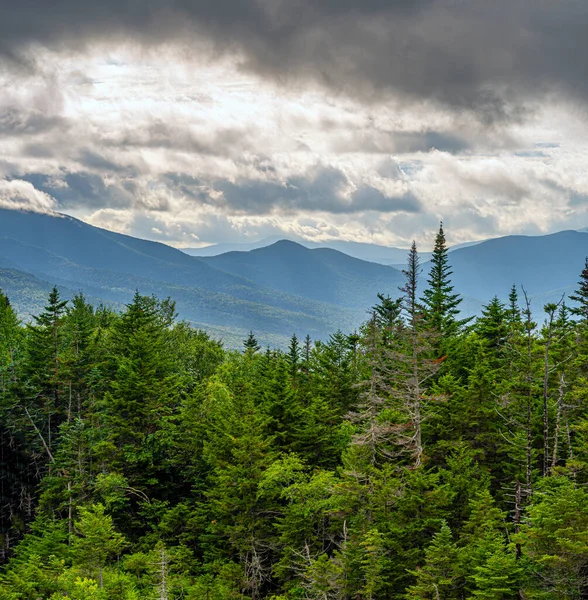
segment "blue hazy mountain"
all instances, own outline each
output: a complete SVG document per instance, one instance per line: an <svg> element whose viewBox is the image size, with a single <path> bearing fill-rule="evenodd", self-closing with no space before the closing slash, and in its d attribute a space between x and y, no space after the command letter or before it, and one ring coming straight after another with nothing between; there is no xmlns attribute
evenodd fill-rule
<svg viewBox="0 0 588 600"><path fill-rule="evenodd" d="M21 280L23 289L36 290L27 305L27 294L19 294L17 306L24 317L38 311L40 296L56 283L67 297L80 290L93 299L119 307L130 301L135 290L175 299L181 317L226 337L228 332L240 339L251 329L257 330L260 341L281 344L295 331L302 335L308 333L315 338L323 338L338 328L351 331L365 319L365 310L376 300L375 291L366 306L355 295L357 261L342 254L329 258L321 269L319 261L304 256L312 251L296 245L297 255L270 251L274 255L275 269L266 260L267 276L265 280L215 265L162 244L133 238L91 226L71 217L0 209L0 269L0 285L15 294L18 288L14 281ZM313 275L310 267L320 269L321 279L308 286L288 284L283 278L279 280L284 289L270 285L291 261L288 272L292 282L302 282ZM393 282L401 276L395 269L373 265L382 269ZM384 280L375 276L373 286ZM9 282L8 273L13 275Z"/></svg>
<svg viewBox="0 0 588 600"><path fill-rule="evenodd" d="M456 250L451 254L450 259L454 273L453 281L457 290L464 295L473 297L485 302L497 294L501 299L506 299L512 285L522 286L533 299L534 310L541 310L544 302L555 300L572 292L575 288L588 253L588 234L577 231L563 231L554 234L541 236L509 236L485 241L473 246Z"/></svg>
<svg viewBox="0 0 588 600"><path fill-rule="evenodd" d="M408 249L380 245L376 244L337 240L328 240L320 242L312 242L296 236L286 238L310 249L327 248L339 251L358 259L396 267L405 263L408 253ZM253 242L231 243L220 243L198 248L183 248L182 251L192 256L203 257L210 257L236 251L245 252L271 246L277 242L286 239L282 236L271 236ZM451 252L457 249L477 244L481 242L467 242L453 246L448 250ZM421 261L428 261L432 252L420 252Z"/></svg>
<svg viewBox="0 0 588 600"><path fill-rule="evenodd" d="M142 240L91 226L71 217L5 210L0 210L0 286L7 291L24 317L39 310L51 286L56 284L67 298L81 290L94 302L103 302L118 308L129 302L134 292L175 298L181 317L224 337L235 346L253 328L262 342L282 345L293 331L302 336L308 333L314 338L323 338L338 328L351 331L364 321L379 292L395 297L404 277L397 269L349 256L337 250L325 248L310 249L297 243L283 240L248 252L232 252L210 257L194 257L160 243ZM466 297L463 306L465 314L475 314L495 293L505 300L512 284L522 285L533 298L533 309L540 311L544 302L556 300L574 289L588 252L588 235L584 232L567 231L545 236L507 236L455 249L450 255L455 289ZM429 264L424 263L421 290L424 285Z"/></svg>
<svg viewBox="0 0 588 600"><path fill-rule="evenodd" d="M230 252L215 257L201 258L203 262L228 273L238 274L264 287L270 287L280 291L314 300L365 311L365 315L377 298L377 292L385 292L395 296L403 280L402 274L394 268L354 258L335 250L325 248L309 249L297 243L286 240L281 240L269 246L245 252Z"/></svg>
<svg viewBox="0 0 588 600"><path fill-rule="evenodd" d="M337 250L357 259L388 265L404 263L408 253L407 249L392 247L368 243L334 240L328 240L320 242L313 242L291 235L288 239L310 249L326 248ZM185 248L181 250L191 256L204 257L211 257L235 251L246 252L271 246L277 242L284 240L283 236L271 236L253 242L233 243L221 243L199 248ZM430 252L420 253L423 260L429 260Z"/></svg>

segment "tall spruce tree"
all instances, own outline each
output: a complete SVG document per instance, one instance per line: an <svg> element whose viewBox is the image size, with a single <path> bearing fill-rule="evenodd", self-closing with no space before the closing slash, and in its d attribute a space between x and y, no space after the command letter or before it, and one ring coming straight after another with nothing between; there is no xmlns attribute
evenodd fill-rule
<svg viewBox="0 0 588 600"><path fill-rule="evenodd" d="M435 240L435 244L431 261L431 266L427 282L428 286L424 291L421 301L423 305L425 318L429 325L444 336L452 336L465 324L472 319L458 319L459 312L459 306L462 301L460 294L453 293L454 287L451 283L451 278L452 273L448 258L448 251L442 223L441 223Z"/></svg>
<svg viewBox="0 0 588 600"><path fill-rule="evenodd" d="M575 315L580 317L583 322L588 322L588 257L586 257L584 269L582 270L578 284L578 287L573 294L568 297L576 304L570 308L570 312Z"/></svg>
<svg viewBox="0 0 588 600"><path fill-rule="evenodd" d="M394 359L395 369L389 374L394 380L395 395L400 402L401 410L407 417L409 427L402 442L413 456L415 468L422 464L423 446L422 436L423 410L426 399L426 390L432 376L438 369L439 364L430 359L436 334L424 325L424 308L418 299L418 282L420 271L419 257L416 244L413 240L408 256L407 267L403 271L405 278L405 285L399 289L403 294L401 305L405 325L400 333Z"/></svg>
<svg viewBox="0 0 588 600"><path fill-rule="evenodd" d="M63 397L63 373L61 358L64 351L64 318L68 301L62 301L58 290L55 286L50 293L44 311L38 316L34 317L35 324L28 327L28 336L26 364L26 391L27 401L22 405L33 430L32 434L40 440L48 458L52 458L51 452L53 443L64 414Z"/></svg>

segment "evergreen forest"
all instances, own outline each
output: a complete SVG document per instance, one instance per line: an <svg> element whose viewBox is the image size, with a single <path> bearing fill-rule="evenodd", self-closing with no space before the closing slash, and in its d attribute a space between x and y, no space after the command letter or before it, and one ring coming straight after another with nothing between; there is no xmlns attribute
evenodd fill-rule
<svg viewBox="0 0 588 600"><path fill-rule="evenodd" d="M55 287L41 312L29 323L20 322L7 296L0 293L0 600L205 600L588 599L588 259L572 297L535 307L523 289L514 284L507 304L493 297L475 320L460 317L460 296L454 292L443 227L439 228L430 269L423 277L415 243L409 253L401 289L381 290L357 332L336 332L322 342L294 334L287 349L262 348L252 331L240 350L229 350L206 333L178 320L173 300L137 294L122 312L91 304L81 293L66 303Z"/></svg>

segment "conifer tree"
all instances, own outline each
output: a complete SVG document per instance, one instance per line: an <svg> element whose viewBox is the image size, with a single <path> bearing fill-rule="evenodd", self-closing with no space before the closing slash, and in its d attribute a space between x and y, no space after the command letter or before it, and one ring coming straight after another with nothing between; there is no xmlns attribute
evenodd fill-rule
<svg viewBox="0 0 588 600"><path fill-rule="evenodd" d="M504 305L497 296L493 296L491 302L482 308L481 316L477 318L476 326L476 330L479 334L486 342L491 349L496 350L502 349L507 339L508 329L506 321L507 315L506 309Z"/></svg>
<svg viewBox="0 0 588 600"><path fill-rule="evenodd" d="M515 284L513 284L510 291L509 295L508 314L509 321L513 324L520 321L521 317L521 312L518 301L518 293L517 288Z"/></svg>
<svg viewBox="0 0 588 600"><path fill-rule="evenodd" d="M427 548L425 552L426 561L423 567L411 573L416 576L416 583L407 590L406 599L418 598L419 599L448 600L452 598L458 598L458 580L460 575L458 564L458 550L452 539L452 531L445 522L439 532L435 534L431 543Z"/></svg>
<svg viewBox="0 0 588 600"><path fill-rule="evenodd" d="M424 309L427 324L444 336L449 337L455 335L460 327L472 319L457 319L462 299L459 294L453 293L454 288L450 279L452 272L449 264L448 253L442 222L435 240L434 250L431 259L431 266L427 282L428 286L423 293L422 302Z"/></svg>
<svg viewBox="0 0 588 600"><path fill-rule="evenodd" d="M404 294L401 301L402 310L406 320L411 330L415 333L421 324L424 312L423 306L418 302L418 280L421 272L420 261L415 240L413 241L408 255L406 268L401 271L405 277L405 285L399 289Z"/></svg>
<svg viewBox="0 0 588 600"><path fill-rule="evenodd" d="M0 399L6 394L11 383L14 383L15 375L15 367L18 349L22 340L22 334L18 317L8 298L0 288L0 332L3 332L0 336Z"/></svg>
<svg viewBox="0 0 588 600"><path fill-rule="evenodd" d="M243 341L244 350L246 354L254 354L258 352L261 348L252 330L251 330L247 339Z"/></svg>
<svg viewBox="0 0 588 600"><path fill-rule="evenodd" d="M384 294L378 293L379 303L372 307L372 320L380 332L382 343L386 345L393 345L395 336L401 324L402 304L402 298L392 299Z"/></svg>
<svg viewBox="0 0 588 600"><path fill-rule="evenodd" d="M290 370L291 377L293 382L296 382L299 367L301 352L300 346L295 332L290 339L290 344L288 350L287 358Z"/></svg>
<svg viewBox="0 0 588 600"><path fill-rule="evenodd" d="M400 436L399 440L404 437L403 443L414 457L414 467L421 466L423 451L422 428L424 417L423 408L426 386L432 376L439 369L439 363L430 359L435 333L423 326L424 309L418 300L418 280L420 272L419 258L416 244L413 240L408 256L407 267L403 271L405 278L405 285L399 289L403 292L401 307L403 318L406 324L402 332L402 340L398 344L394 355L396 368L393 386L395 395L400 401L400 408L406 414L408 423L412 431L408 435Z"/></svg>
<svg viewBox="0 0 588 600"><path fill-rule="evenodd" d="M475 572L472 577L476 587L473 593L473 598L480 600L506 600L520 598L520 579L524 568L517 562L515 554L503 548L498 548L490 554L482 565L476 566Z"/></svg>
<svg viewBox="0 0 588 600"><path fill-rule="evenodd" d="M588 256L585 260L585 265L581 273L577 288L573 294L569 296L570 300L576 304L570 308L570 312L574 315L578 316L583 322L588 323Z"/></svg>
<svg viewBox="0 0 588 600"><path fill-rule="evenodd" d="M35 324L28 326L28 334L26 372L28 388L27 393L31 399L22 407L29 420L35 436L40 440L48 459L52 458L51 453L56 435L64 414L64 406L62 397L64 378L61 358L64 351L64 319L67 301L62 301L58 290L55 286L49 295L47 304L42 313L34 318Z"/></svg>
<svg viewBox="0 0 588 600"><path fill-rule="evenodd" d="M75 539L73 546L75 563L86 569L88 576L99 580L99 588L103 587L103 571L107 564L109 557L118 555L128 544L124 537L115 530L111 517L105 513L104 505L98 504L89 507L80 507L80 515L75 524L75 528L78 535Z"/></svg>

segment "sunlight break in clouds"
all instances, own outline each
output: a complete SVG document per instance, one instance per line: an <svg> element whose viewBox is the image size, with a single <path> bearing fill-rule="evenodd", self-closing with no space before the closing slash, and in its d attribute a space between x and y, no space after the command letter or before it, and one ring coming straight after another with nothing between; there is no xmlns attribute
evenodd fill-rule
<svg viewBox="0 0 588 600"><path fill-rule="evenodd" d="M414 237L426 242L443 218L452 243L505 234L546 232L588 225L588 153L585 149L587 92L580 80L581 65L574 65L547 30L534 28L552 18L549 7L519 0L518 22L503 22L511 4L474 2L460 12L446 0L424 0L414 4L369 2L359 7L328 3L301 4L297 19L284 5L243 4L240 16L228 0L217 3L218 12L187 3L131 19L135 7L75 5L58 0L54 12L31 17L12 11L13 28L0 24L9 53L0 52L0 202L4 205L65 212L102 227L182 246L286 234L319 240L334 238L407 246ZM559 26L571 45L584 43L574 27L583 7L573 4L558 9ZM498 45L493 36L498 30L513 43ZM539 56L552 51L540 74ZM518 26L536 37L520 38Z"/></svg>

